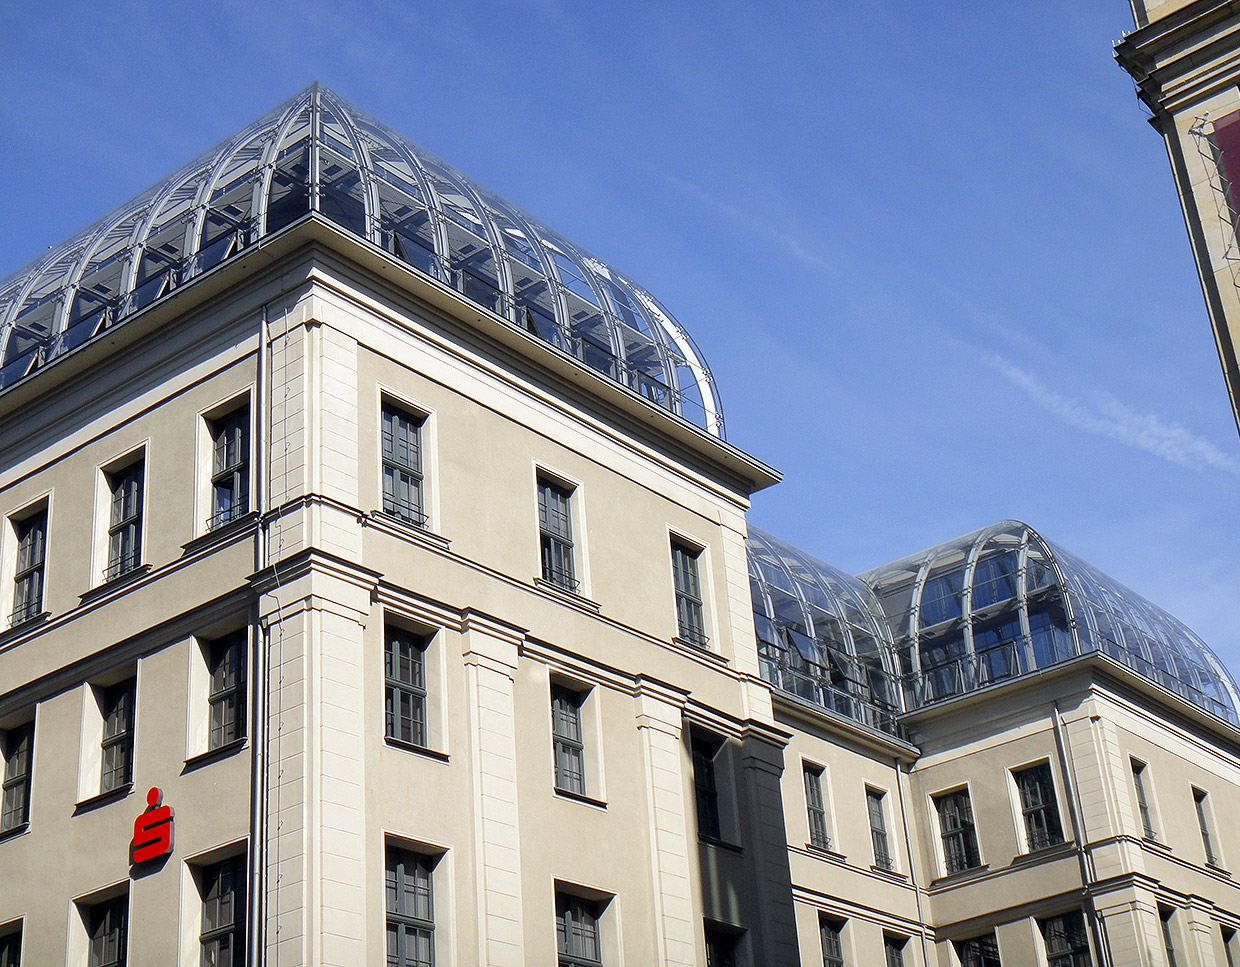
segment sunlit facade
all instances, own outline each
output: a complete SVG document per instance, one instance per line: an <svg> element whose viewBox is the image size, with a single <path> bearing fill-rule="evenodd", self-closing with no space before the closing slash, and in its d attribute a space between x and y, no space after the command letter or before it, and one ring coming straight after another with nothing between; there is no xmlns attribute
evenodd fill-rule
<svg viewBox="0 0 1240 967"><path fill-rule="evenodd" d="M1208 647L1176 619L1014 520L853 576L746 522L750 499L780 475L726 441L716 384L688 332L639 285L322 87L311 87L0 284L0 647L0 966L255 965L793 967L1167 963L1227 964L1240 916L1227 860L1240 861L1240 748L1235 685Z"/></svg>

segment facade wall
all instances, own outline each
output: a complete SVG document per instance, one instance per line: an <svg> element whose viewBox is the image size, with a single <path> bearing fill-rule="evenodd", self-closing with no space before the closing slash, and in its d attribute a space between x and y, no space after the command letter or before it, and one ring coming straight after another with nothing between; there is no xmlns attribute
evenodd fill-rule
<svg viewBox="0 0 1240 967"><path fill-rule="evenodd" d="M382 963L387 955L387 873L398 855L430 870L436 964L517 964L555 961L557 902L570 895L598 914L604 964L705 965L708 944L733 944L741 967L821 963L824 924L839 929L845 963L878 963L888 941L901 941L905 965L958 964L958 942L993 930L1005 964L1044 963L1043 920L1096 905L1103 925L1091 950L1095 963L1160 963L1162 913L1171 910L1190 963L1222 963L1222 927L1240 926L1230 876L1207 864L1191 815L1194 788L1207 793L1220 867L1235 858L1236 735L1169 707L1167 697L1110 687L1101 659L907 715L908 738L883 734L773 690L760 678L743 542L749 490L766 481L762 467L706 438L681 437L665 416L610 407L589 389L488 334L483 320L417 299L418 279L403 288L307 235L307 244L146 334L133 322L0 396L0 595L11 596L16 566L14 516L46 499L49 527L44 618L0 634L0 732L36 721L29 825L0 836L0 938L20 919L24 963L87 964L85 905L127 894L130 964L197 963L204 867L243 854L254 889L249 920L267 965ZM209 753L209 643L239 630L248 635L246 738ZM249 507L234 522L211 528L212 420L249 406ZM384 513L384 407L421 419L422 525ZM105 582L111 477L140 449L144 467L142 568ZM100 799L100 695L128 677L137 679L132 786ZM569 492L576 589L543 579L538 508L540 476ZM426 734L405 741L389 725L391 636L417 638ZM1030 850L1012 770L1044 762L1050 770L1064 842ZM128 842L151 785L176 809L174 852L162 865L130 867ZM968 788L982 866L948 873L934 797ZM679 640L671 540L697 548L706 646ZM558 789L553 695L576 694L584 779L580 791ZM1129 762L1146 762L1160 841L1143 838ZM807 811L805 767L820 777L826 838L816 842ZM886 856L876 852L872 802L880 801ZM56 886L30 890L52 868Z"/></svg>

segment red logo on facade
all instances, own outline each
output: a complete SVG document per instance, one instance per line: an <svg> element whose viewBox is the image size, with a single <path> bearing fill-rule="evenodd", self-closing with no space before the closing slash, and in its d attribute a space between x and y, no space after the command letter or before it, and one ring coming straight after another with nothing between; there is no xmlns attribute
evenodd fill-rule
<svg viewBox="0 0 1240 967"><path fill-rule="evenodd" d="M173 849L173 808L162 804L162 790L153 786L148 792L147 799L148 808L134 822L133 840L131 844L131 863L136 865L151 860L169 855Z"/></svg>

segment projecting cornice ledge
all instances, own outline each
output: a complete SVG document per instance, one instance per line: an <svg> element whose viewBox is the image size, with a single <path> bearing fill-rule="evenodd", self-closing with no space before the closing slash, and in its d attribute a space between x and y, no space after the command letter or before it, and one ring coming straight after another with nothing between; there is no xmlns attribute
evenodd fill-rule
<svg viewBox="0 0 1240 967"><path fill-rule="evenodd" d="M1158 116L1164 113L1178 113L1222 88L1235 83L1240 74L1240 59L1236 55L1240 30L1240 0L1200 0L1127 35L1114 48L1115 59L1135 80L1139 97L1156 116L1151 121L1158 127Z"/></svg>

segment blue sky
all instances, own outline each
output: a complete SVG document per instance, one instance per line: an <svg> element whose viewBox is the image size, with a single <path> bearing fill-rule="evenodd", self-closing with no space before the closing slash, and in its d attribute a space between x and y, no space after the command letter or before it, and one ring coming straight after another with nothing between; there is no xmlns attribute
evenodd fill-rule
<svg viewBox="0 0 1240 967"><path fill-rule="evenodd" d="M0 15L0 165L10 173L0 201L0 276L9 273L313 80L320 81L602 257L654 292L690 331L712 365L723 398L730 440L784 471L785 483L758 496L750 519L835 565L857 572L1006 517L1018 517L1184 619L1240 670L1240 638L1231 614L1240 593L1239 447L1163 149L1110 50L1131 21L1123 0L1050 0L1036 5L971 2L929 6L884 0L573 3L550 0L388 4L221 0L213 3L6 4Z"/></svg>

